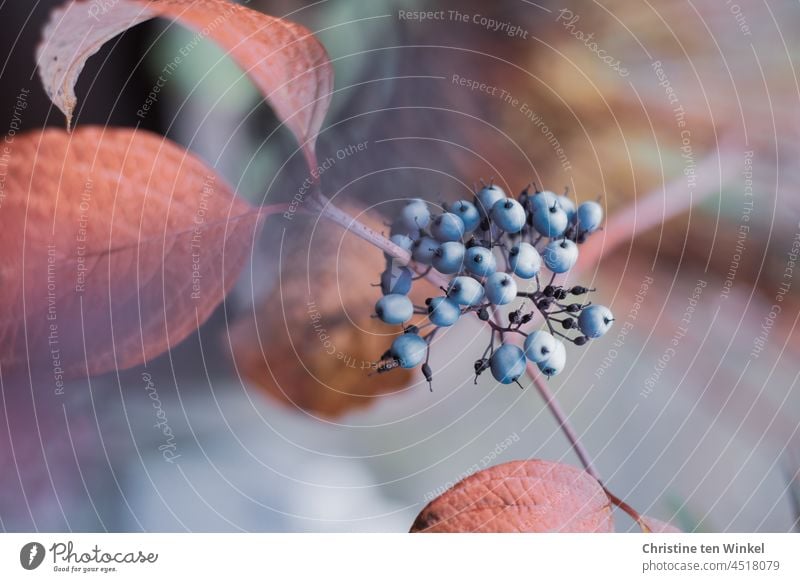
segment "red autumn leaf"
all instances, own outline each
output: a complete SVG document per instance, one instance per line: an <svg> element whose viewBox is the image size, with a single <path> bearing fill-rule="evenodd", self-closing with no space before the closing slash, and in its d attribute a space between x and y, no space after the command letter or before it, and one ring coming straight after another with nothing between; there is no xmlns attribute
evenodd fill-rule
<svg viewBox="0 0 800 582"><path fill-rule="evenodd" d="M163 138L143 131L86 127L69 134L59 130L36 131L15 138L10 154L0 234L0 266L5 304L0 320L0 364L4 371L30 364L32 372L46 372L58 389L65 378L131 367L158 355L188 336L209 316L231 286L246 259L261 213L239 198L197 158Z"/></svg>
<svg viewBox="0 0 800 582"><path fill-rule="evenodd" d="M639 524L643 532L648 533L683 533L681 530L670 524L648 516L641 516Z"/></svg>
<svg viewBox="0 0 800 582"><path fill-rule="evenodd" d="M112 3L81 2L75 1L53 11L36 54L40 75L51 100L66 114L68 127L77 101L74 91L76 81L87 59L98 51L104 43L133 26L159 16L174 19L219 44L248 75L266 97L278 116L296 136L311 166L315 167L314 142L330 103L333 78L333 72L325 49L312 33L300 25L264 14L225 0L118 0Z"/></svg>
<svg viewBox="0 0 800 582"><path fill-rule="evenodd" d="M485 532L613 532L613 521L610 502L599 483L585 472L571 466L542 460L510 462L481 471L459 482L451 489L427 505L418 516L411 528L411 532Z"/></svg>

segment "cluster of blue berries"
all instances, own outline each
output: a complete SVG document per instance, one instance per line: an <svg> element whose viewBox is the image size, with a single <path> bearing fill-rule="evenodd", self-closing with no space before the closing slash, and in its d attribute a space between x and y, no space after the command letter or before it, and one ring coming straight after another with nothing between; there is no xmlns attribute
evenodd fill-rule
<svg viewBox="0 0 800 582"><path fill-rule="evenodd" d="M431 383L430 344L439 329L451 326L466 314L473 313L492 328L490 343L474 367L476 378L488 368L497 381L505 384L518 383L530 359L546 377L559 374L566 365L565 340L580 346L607 333L614 319L610 309L581 299L594 290L579 286L560 286L555 284L556 275L568 272L577 263L580 244L601 227L603 211L599 203L591 201L576 205L567 195L527 188L516 198L510 197L498 186L491 183L477 190L473 201L461 200L444 205L442 212L434 215L426 201L416 199L407 203L391 226L390 240L410 253L413 265L402 264L389 255L379 285L383 295L375 306L375 315L386 323L403 326L403 333L396 338L377 364L378 371L421 366L426 379ZM414 305L408 295L415 281L432 269L452 278L441 296L428 298L423 306ZM547 327L528 332L523 329L539 313ZM523 349L505 339L513 332L524 336ZM519 305L505 315L497 308L519 300ZM417 325L408 325L415 315L427 320ZM549 281L544 281L543 266L550 272Z"/></svg>

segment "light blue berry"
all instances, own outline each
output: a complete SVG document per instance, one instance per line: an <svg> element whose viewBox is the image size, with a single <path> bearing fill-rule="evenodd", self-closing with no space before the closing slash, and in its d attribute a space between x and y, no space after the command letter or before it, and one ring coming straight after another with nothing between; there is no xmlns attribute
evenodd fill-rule
<svg viewBox="0 0 800 582"><path fill-rule="evenodd" d="M414 199L407 204L401 211L399 217L399 221L407 230L422 229L427 227L430 221L430 211L427 204L422 199Z"/></svg>
<svg viewBox="0 0 800 582"><path fill-rule="evenodd" d="M495 203L500 200L506 198L506 194L503 189L496 185L491 185L489 186L484 186L476 195L476 200L475 204L481 216L488 216Z"/></svg>
<svg viewBox="0 0 800 582"><path fill-rule="evenodd" d="M548 377L557 375L563 371L566 363L566 349L563 343L559 340L555 339L555 346L550 356L545 360L537 364L541 372Z"/></svg>
<svg viewBox="0 0 800 582"><path fill-rule="evenodd" d="M572 199L565 195L558 195L557 200L559 205L565 212L567 216L569 223L572 224L576 221L576 213L577 209L575 204Z"/></svg>
<svg viewBox="0 0 800 582"><path fill-rule="evenodd" d="M558 206L559 196L551 191L541 191L532 195L528 195L528 200L531 210L534 214L548 210L554 206Z"/></svg>
<svg viewBox="0 0 800 582"><path fill-rule="evenodd" d="M484 295L484 288L476 279L466 276L457 276L449 284L447 293L448 297L459 305L472 306L480 303Z"/></svg>
<svg viewBox="0 0 800 582"><path fill-rule="evenodd" d="M461 315L461 310L457 303L451 299L446 297L435 297L430 300L428 306L429 320L435 325L441 327L446 327L455 324Z"/></svg>
<svg viewBox="0 0 800 582"><path fill-rule="evenodd" d="M607 307L600 305L591 305L582 309L578 317L578 325L582 333L590 338L598 338L604 335L612 326L614 319L612 312Z"/></svg>
<svg viewBox="0 0 800 582"><path fill-rule="evenodd" d="M499 382L505 384L509 384L514 382L525 373L526 365L525 353L516 345L504 343L492 355L490 361L490 366L493 377Z"/></svg>
<svg viewBox="0 0 800 582"><path fill-rule="evenodd" d="M460 241L464 235L465 229L463 221L456 215L449 212L445 212L434 219L431 225L431 233L439 242Z"/></svg>
<svg viewBox="0 0 800 582"><path fill-rule="evenodd" d="M398 265L391 261L388 262L387 267L381 275L380 285L384 295L395 294L405 295L411 290L413 279L413 272L407 267Z"/></svg>
<svg viewBox="0 0 800 582"><path fill-rule="evenodd" d="M417 334L409 333L405 333L394 340L390 349L391 354L403 368L413 368L423 362L427 353L427 342Z"/></svg>
<svg viewBox="0 0 800 582"><path fill-rule="evenodd" d="M388 294L379 299L375 306L375 312L381 320L388 324L401 324L410 320L413 315L413 305L410 299L404 294Z"/></svg>
<svg viewBox="0 0 800 582"><path fill-rule="evenodd" d="M561 208L556 200L549 206L536 205L532 213L532 223L537 232L548 238L554 238L562 235L568 227L568 218L566 212ZM537 199L542 193L535 195L534 199Z"/></svg>
<svg viewBox="0 0 800 582"><path fill-rule="evenodd" d="M570 270L574 266L577 261L579 253L577 245L572 241L568 239L551 241L545 248L543 252L543 260L548 269L554 273L564 273Z"/></svg>
<svg viewBox="0 0 800 582"><path fill-rule="evenodd" d="M600 203L593 201L581 203L577 210L577 223L579 232L584 233L590 233L596 231L601 225L603 218L603 210Z"/></svg>
<svg viewBox="0 0 800 582"><path fill-rule="evenodd" d="M524 279L529 279L535 277L539 272L541 268L541 256L534 246L525 242L521 242L510 249L509 254L509 261L512 273Z"/></svg>
<svg viewBox="0 0 800 582"><path fill-rule="evenodd" d="M454 274L459 272L462 268L466 250L462 242L450 241L441 244L434 254L432 261L432 265L440 272L444 274Z"/></svg>
<svg viewBox="0 0 800 582"><path fill-rule="evenodd" d="M473 203L465 200L458 200L447 208L447 211L456 215L463 221L465 232L471 232L479 225L481 218L477 208Z"/></svg>
<svg viewBox="0 0 800 582"><path fill-rule="evenodd" d="M496 270L496 258L490 249L480 246L474 246L466 250L465 259L465 266L468 271L478 276L483 277L493 274Z"/></svg>
<svg viewBox="0 0 800 582"><path fill-rule="evenodd" d="M556 338L548 332L541 330L537 330L528 335L524 343L524 349L526 357L533 362L538 364L547 360L556 350Z"/></svg>
<svg viewBox="0 0 800 582"><path fill-rule="evenodd" d="M502 230L509 233L519 233L525 225L527 216L523 207L519 202L510 198L506 198L496 202L491 211L491 219Z"/></svg>
<svg viewBox="0 0 800 582"><path fill-rule="evenodd" d="M504 305L510 303L516 298L517 292L517 285L512 276L506 273L501 272L497 272L488 277L484 285L485 293L486 298L494 305Z"/></svg>
<svg viewBox="0 0 800 582"><path fill-rule="evenodd" d="M439 247L439 243L430 237L424 236L415 242L412 249L412 258L419 263L428 265L431 264L436 251Z"/></svg>

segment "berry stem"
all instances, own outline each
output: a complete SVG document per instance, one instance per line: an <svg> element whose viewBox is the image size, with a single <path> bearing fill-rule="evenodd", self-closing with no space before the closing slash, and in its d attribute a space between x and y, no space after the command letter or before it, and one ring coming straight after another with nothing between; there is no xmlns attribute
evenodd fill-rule
<svg viewBox="0 0 800 582"><path fill-rule="evenodd" d="M426 267L421 269L414 264L409 253L376 231L361 222L346 212L337 207L329 200L322 195L318 195L318 201L321 215L342 227L348 232L355 235L397 259L407 263L421 277L426 279L437 287L442 287L446 288L449 283L448 278L436 271Z"/></svg>
<svg viewBox="0 0 800 582"><path fill-rule="evenodd" d="M624 501L615 495L601 482L601 485L606 495L612 503L626 513L633 519L635 520L644 533L652 533L649 527L643 522L642 517L638 512Z"/></svg>
<svg viewBox="0 0 800 582"><path fill-rule="evenodd" d="M551 413L558 423L560 428L570 443L571 447L578 457L585 470L602 485L602 478L595 468L592 460L588 452L583 445L574 429L569 422L567 417L548 385L542 378L537 368L532 362L528 362L526 368L528 374L541 397L542 397Z"/></svg>

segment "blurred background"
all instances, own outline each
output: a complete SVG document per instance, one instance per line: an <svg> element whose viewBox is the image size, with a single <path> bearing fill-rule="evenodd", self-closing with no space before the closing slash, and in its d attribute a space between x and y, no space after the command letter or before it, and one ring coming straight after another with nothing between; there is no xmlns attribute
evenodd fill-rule
<svg viewBox="0 0 800 582"><path fill-rule="evenodd" d="M516 193L532 181L559 192L567 185L579 200L601 199L610 217L651 196L666 196L665 183L699 201L694 208L613 249L579 276L619 318L612 334L583 348L570 348L568 369L549 382L612 491L639 510L689 531L791 531L797 527L800 499L798 472L800 271L795 271L800 230L799 130L800 5L788 2L738 3L714 0L635 2L339 0L304 2L252 0L248 7L299 22L316 32L328 50L336 72L334 99L319 141L319 158L336 160L321 178L328 196L379 229L409 197L423 197L436 204L466 197L481 177ZM435 374L432 394L423 378L401 372L369 377L360 365L378 359L391 341L389 331L370 320L383 254L331 225L276 218L269 220L235 291L195 335L148 365L72 384L66 406L37 402L35 415L25 386L2 385L0 456L0 528L9 531L406 531L423 505L463 476L493 464L535 457L579 464L535 390L498 385L486 374L474 385L472 367L489 337L477 321L463 321L436 340L431 363ZM90 58L78 85L77 124L135 125L167 136L202 157L254 204L291 200L306 172L293 141L245 75L210 42L176 24L158 19L131 29ZM11 120L19 92L28 92L23 129L64 123L50 105L35 72L34 50L54 1L0 3L2 53L0 119ZM184 56L147 115L136 115L163 69L178 53ZM308 316L311 302L319 312L333 355ZM417 10L440 11L441 18L422 21L408 15ZM166 444L155 413L160 410L174 437ZM634 526L620 514L620 531Z"/></svg>

